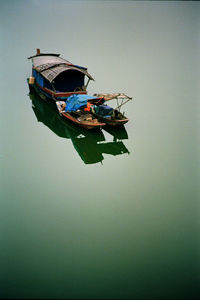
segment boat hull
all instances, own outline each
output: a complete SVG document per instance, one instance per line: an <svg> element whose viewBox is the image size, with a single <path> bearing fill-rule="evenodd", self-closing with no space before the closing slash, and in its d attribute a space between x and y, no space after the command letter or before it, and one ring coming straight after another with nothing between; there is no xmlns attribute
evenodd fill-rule
<svg viewBox="0 0 200 300"><path fill-rule="evenodd" d="M104 121L107 125L112 126L122 126L128 122L130 120L126 118L127 119L119 120L111 120L111 119L109 120L105 118L103 118L102 121Z"/></svg>
<svg viewBox="0 0 200 300"><path fill-rule="evenodd" d="M111 118L113 117L109 118L100 116L96 114L93 115L97 117L99 121L103 122L110 126L119 127L117 126L122 126L128 122L129 120L129 119L125 117L120 113L119 112L120 118Z"/></svg>
<svg viewBox="0 0 200 300"><path fill-rule="evenodd" d="M81 120L81 115L80 118L73 115L73 113L65 112L61 112L62 117L67 119L68 120L81 127L89 130L92 129L100 129L107 124L104 124L106 123L100 122L96 119L88 120Z"/></svg>

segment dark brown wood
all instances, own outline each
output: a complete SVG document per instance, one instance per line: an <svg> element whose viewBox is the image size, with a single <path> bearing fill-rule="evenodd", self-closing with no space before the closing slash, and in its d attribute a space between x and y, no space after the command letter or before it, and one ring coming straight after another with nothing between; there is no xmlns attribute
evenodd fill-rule
<svg viewBox="0 0 200 300"><path fill-rule="evenodd" d="M87 94L87 91L83 91L69 92L57 92L57 93L47 88L41 86L36 82L35 82L38 87L45 92L51 95L56 98L59 97L67 97L74 94Z"/></svg>
<svg viewBox="0 0 200 300"><path fill-rule="evenodd" d="M66 118L71 121L77 125L86 129L94 129L101 128L106 125L105 123L101 122L100 122L91 114L87 114L88 118L88 121L87 118L84 120L83 116L80 112L80 114L76 113L65 112L61 112L62 116L65 118Z"/></svg>

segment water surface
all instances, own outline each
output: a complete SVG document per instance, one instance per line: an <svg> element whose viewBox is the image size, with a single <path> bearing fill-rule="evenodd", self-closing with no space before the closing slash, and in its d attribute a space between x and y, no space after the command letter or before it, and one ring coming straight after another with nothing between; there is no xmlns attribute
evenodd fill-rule
<svg viewBox="0 0 200 300"><path fill-rule="evenodd" d="M0 74L1 96L1 182L0 237L1 243L0 266L0 298L42 298L163 299L198 299L199 257L199 207L198 203L199 187L199 42L199 19L200 7L198 2L120 1L0 1L0 32L1 70ZM130 120L120 131L108 129L93 133L85 131L63 122L51 107L36 98L30 97L26 80L32 69L27 57L34 54L37 47L42 51L59 53L68 60L87 67L96 80L88 88L88 94L103 92L123 92L134 98L123 110Z"/></svg>

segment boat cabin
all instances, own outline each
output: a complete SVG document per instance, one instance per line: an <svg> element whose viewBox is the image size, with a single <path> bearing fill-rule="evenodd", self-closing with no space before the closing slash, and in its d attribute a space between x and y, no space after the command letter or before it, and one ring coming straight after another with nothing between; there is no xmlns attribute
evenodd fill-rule
<svg viewBox="0 0 200 300"><path fill-rule="evenodd" d="M61 58L59 54L47 54L39 53L34 56L28 58L32 60L32 77L34 78L34 82L41 91L51 98L53 96L57 98L62 97L68 96L75 93L87 94L87 87L90 80L94 80L91 75L87 72L87 68L77 65L75 65L66 60ZM85 84L85 76L88 80Z"/></svg>

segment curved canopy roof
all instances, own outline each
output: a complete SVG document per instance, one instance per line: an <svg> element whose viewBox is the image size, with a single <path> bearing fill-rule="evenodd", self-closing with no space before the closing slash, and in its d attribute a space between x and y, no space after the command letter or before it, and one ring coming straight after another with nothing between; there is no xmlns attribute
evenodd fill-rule
<svg viewBox="0 0 200 300"><path fill-rule="evenodd" d="M75 65L64 59L60 57L59 58L59 54L41 54L34 56L30 57L33 61L33 66L37 71L51 83L60 73L70 70L74 70L78 72L80 72L87 76L89 79L94 80L92 76L87 72L87 68Z"/></svg>

